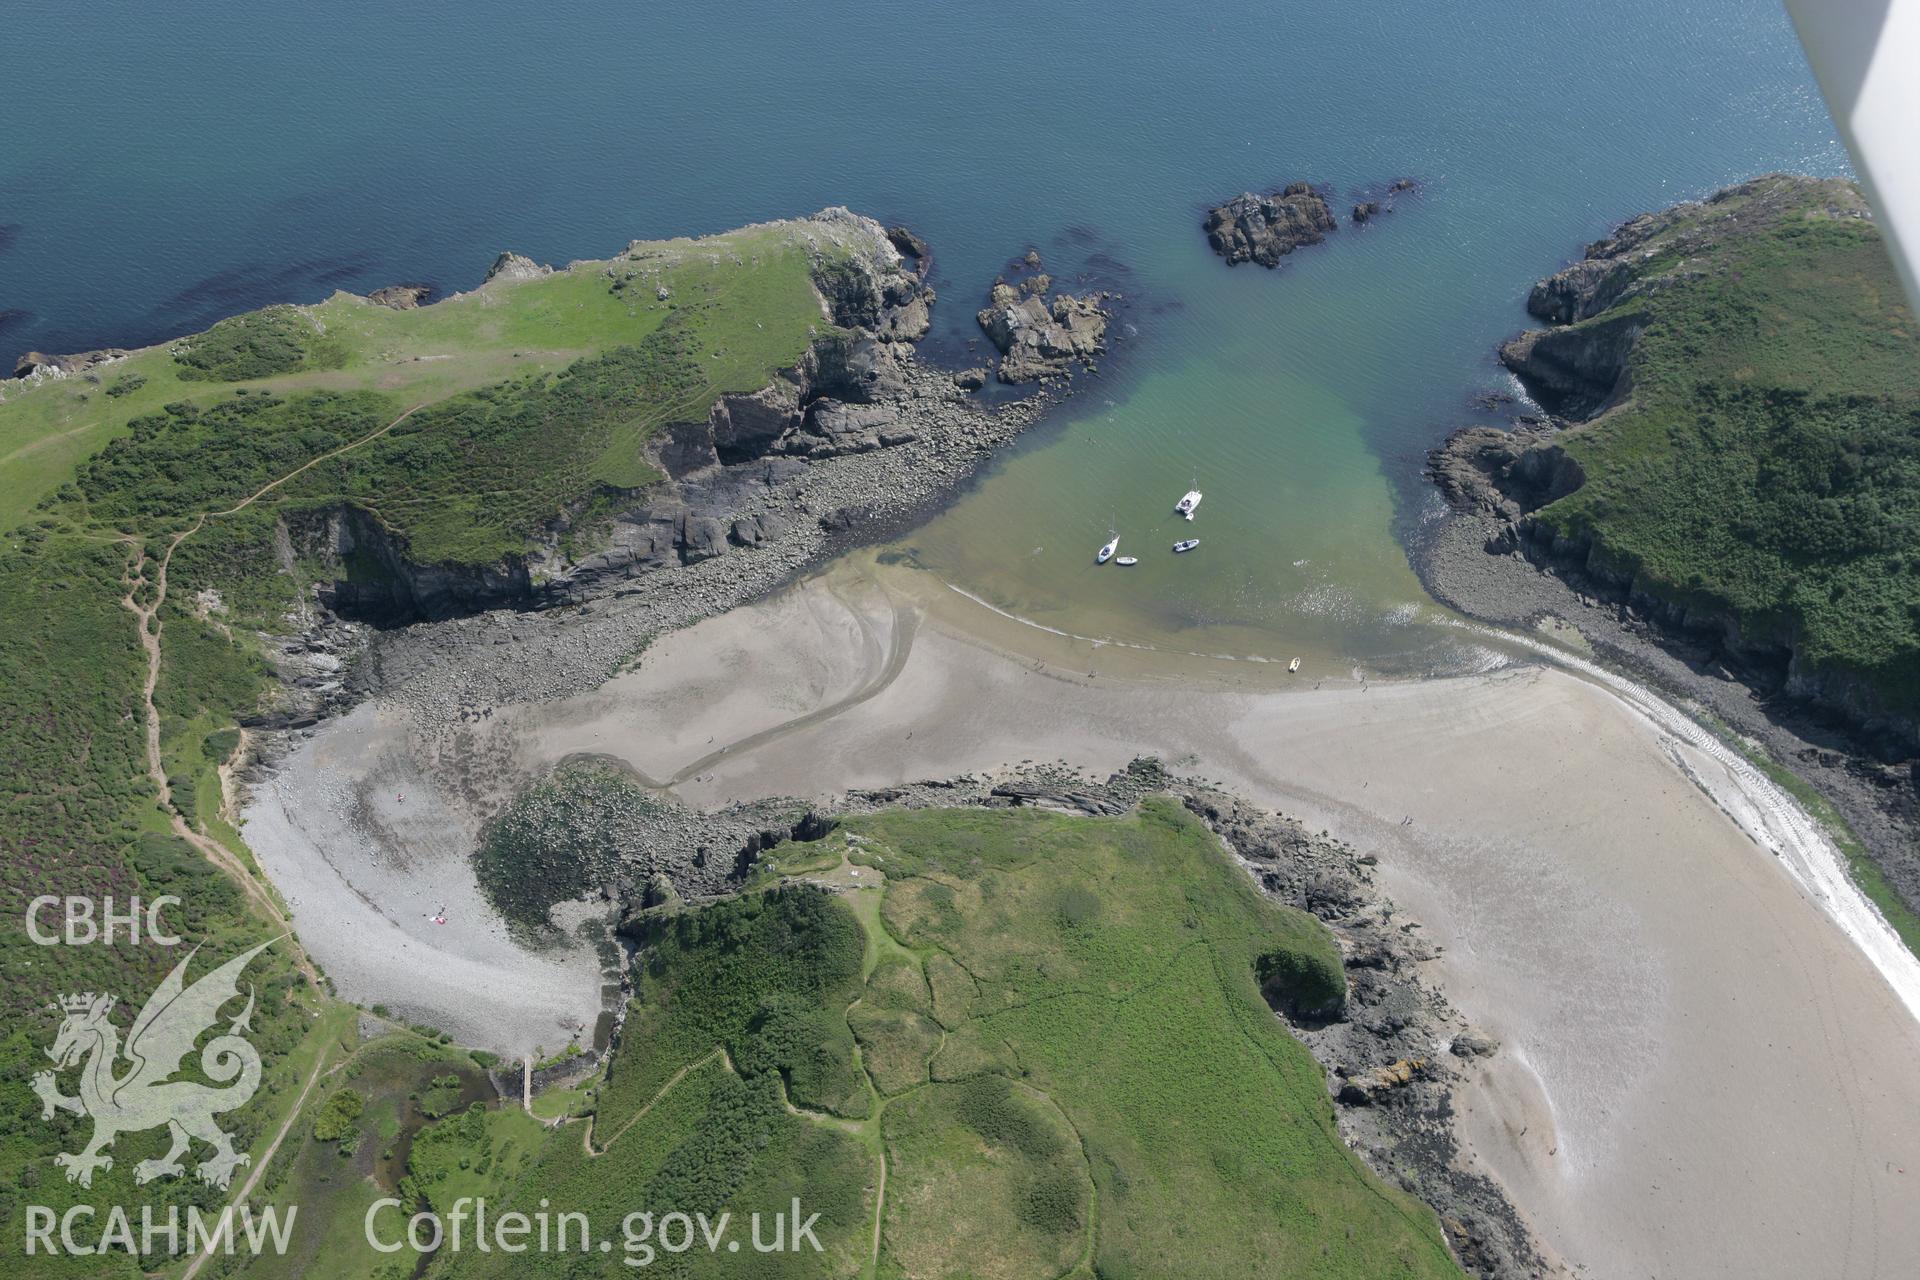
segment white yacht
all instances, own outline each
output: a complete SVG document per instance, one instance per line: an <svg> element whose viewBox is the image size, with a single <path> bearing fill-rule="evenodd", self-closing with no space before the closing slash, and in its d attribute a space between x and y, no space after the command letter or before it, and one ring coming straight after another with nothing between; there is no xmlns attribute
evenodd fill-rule
<svg viewBox="0 0 1920 1280"><path fill-rule="evenodd" d="M1193 520L1195 510L1203 498L1202 492L1197 490L1190 490L1180 499L1175 508L1176 512L1189 521Z"/></svg>
<svg viewBox="0 0 1920 1280"><path fill-rule="evenodd" d="M1104 564L1114 556L1119 540L1117 534L1100 548L1096 558L1096 564Z"/></svg>

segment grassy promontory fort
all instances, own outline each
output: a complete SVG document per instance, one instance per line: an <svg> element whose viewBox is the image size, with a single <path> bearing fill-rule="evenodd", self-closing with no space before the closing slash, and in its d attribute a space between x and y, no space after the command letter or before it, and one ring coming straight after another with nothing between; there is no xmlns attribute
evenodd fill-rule
<svg viewBox="0 0 1920 1280"><path fill-rule="evenodd" d="M1339 1140L1321 1068L1274 1017L1267 1000L1337 1008L1346 993L1338 948L1318 920L1265 899L1205 826L1170 799L1154 798L1120 819L955 807L853 817L817 841L784 845L760 864L745 895L698 909L660 906L628 925L640 940L636 999L587 1121L561 1131L512 1190L512 1205L569 1204L600 1218L652 1205L738 1214L799 1199L820 1217L821 1255L759 1259L750 1274L846 1276L1355 1276L1458 1274L1430 1209L1379 1182ZM686 1254L684 1274L732 1275L739 1259ZM517 1264L469 1256L454 1275L493 1275Z"/></svg>

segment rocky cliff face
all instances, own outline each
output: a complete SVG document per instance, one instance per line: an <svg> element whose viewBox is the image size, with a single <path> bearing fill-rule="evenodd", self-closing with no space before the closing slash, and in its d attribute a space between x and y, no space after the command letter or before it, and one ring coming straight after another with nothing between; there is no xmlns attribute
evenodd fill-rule
<svg viewBox="0 0 1920 1280"><path fill-rule="evenodd" d="M1564 328L1526 331L1503 344L1498 351L1501 362L1518 376L1534 399L1552 412L1580 419L1589 418L1625 395L1628 357L1642 330L1637 317L1628 315L1598 319Z"/></svg>
<svg viewBox="0 0 1920 1280"><path fill-rule="evenodd" d="M1698 608L1660 593L1648 583L1610 563L1590 536L1561 530L1535 517L1534 513L1585 485L1585 471L1556 439L1571 424L1561 419L1522 416L1508 429L1480 425L1457 431L1429 454L1426 473L1454 509L1480 521L1489 555L1520 555L1540 569L1553 571L1583 593L1624 603L1637 613L1674 631L1705 637L1749 669L1786 671L1793 637L1782 632L1747 633L1719 610Z"/></svg>
<svg viewBox="0 0 1920 1280"><path fill-rule="evenodd" d="M12 376L21 379L83 375L95 369L132 354L125 349L104 348L80 353L53 355L35 351L25 353L16 360Z"/></svg>
<svg viewBox="0 0 1920 1280"><path fill-rule="evenodd" d="M841 329L814 342L798 362L755 391L720 395L704 418L668 424L649 444L650 457L668 477L589 529L574 528L577 512L561 512L523 553L489 566L415 564L402 539L364 510L344 504L292 517L285 533L296 554L326 566L320 601L343 617L388 626L497 608L540 608L627 590L640 576L690 565L775 542L802 520L843 533L857 521L851 510L813 511L797 494L817 464L916 445L931 431L934 444L965 445L980 429L952 377L918 368L911 346L928 331L934 294L923 278L932 254L911 232L878 224L842 209L829 209L811 220L830 224L836 251L814 263L813 278L825 311ZM1023 314L1002 373L1011 382L1052 375L1100 350L1106 316L1092 299L1028 297L1038 314ZM549 270L516 255L503 254L488 279L522 279ZM568 551L577 537L595 548L586 554Z"/></svg>
<svg viewBox="0 0 1920 1280"><path fill-rule="evenodd" d="M283 523L295 552L326 567L328 574L316 587L320 602L338 615L383 625L448 618L484 608L528 606L536 601L526 562L517 556L492 565L436 565L415 563L408 555L405 542L362 508L345 504L288 516Z"/></svg>
<svg viewBox="0 0 1920 1280"><path fill-rule="evenodd" d="M368 301L397 310L412 310L424 305L433 292L432 286L419 283L406 283L379 288L367 295Z"/></svg>
<svg viewBox="0 0 1920 1280"><path fill-rule="evenodd" d="M663 469L678 481L716 466L737 466L768 457L822 458L907 442L896 425L899 415L897 402L910 395L907 348L900 342L880 339L862 328L852 336L837 335L816 341L796 368L784 371L766 387L752 393L721 395L703 422L679 424L656 453Z"/></svg>
<svg viewBox="0 0 1920 1280"><path fill-rule="evenodd" d="M551 266L537 263L525 256L504 250L497 258L484 280L489 283L498 280L513 281L539 278L554 273Z"/></svg>
<svg viewBox="0 0 1920 1280"><path fill-rule="evenodd" d="M1520 556L1561 576L1586 595L1617 602L1671 634L1700 641L1766 687L1838 712L1855 727L1913 742L1915 727L1887 714L1872 691L1848 672L1814 669L1802 659L1792 625L1762 618L1743 625L1726 609L1671 585L1655 583L1611 561L1588 530L1550 524L1533 513L1584 486L1586 475L1558 438L1562 431L1605 415L1632 397L1631 358L1646 329L1639 300L1695 282L1713 270L1717 245L1778 222L1783 208L1802 209L1811 195L1813 212L1834 218L1870 217L1858 191L1850 183L1772 175L1725 189L1706 200L1636 217L1586 248L1583 258L1533 285L1525 308L1548 327L1526 330L1500 346L1498 357L1549 415L1519 417L1508 430L1482 426L1457 431L1429 455L1427 473L1455 509L1484 522L1488 553Z"/></svg>
<svg viewBox="0 0 1920 1280"><path fill-rule="evenodd" d="M1427 474L1465 524L1458 527L1477 540L1488 557L1517 558L1561 580L1569 590L1565 603L1621 605L1635 623L1650 623L1671 640L1678 640L1738 670L1753 687L1780 691L1834 708L1861 702L1846 682L1799 671L1789 630L1744 628L1725 611L1677 598L1613 563L1585 531L1560 529L1534 515L1537 511L1587 483L1582 467L1556 439L1569 423L1553 418L1521 417L1510 430L1482 425L1459 430L1429 454ZM1470 604L1440 590L1441 597L1471 612ZM1856 715L1857 724L1876 725L1874 716ZM1539 606L1538 597L1515 596Z"/></svg>
<svg viewBox="0 0 1920 1280"><path fill-rule="evenodd" d="M1577 463L1552 441L1560 426L1549 419L1522 417L1508 430L1486 426L1472 427L1456 432L1429 455L1427 474L1456 509L1473 511L1509 522L1519 521L1528 513L1580 487L1585 480Z"/></svg>
<svg viewBox="0 0 1920 1280"><path fill-rule="evenodd" d="M863 332L883 342L916 342L926 334L931 324L930 308L937 296L925 280L933 258L924 241L904 228L882 229L878 223L837 206L815 215L815 219L847 223L863 233L844 262L816 263L813 277L836 324Z"/></svg>
<svg viewBox="0 0 1920 1280"><path fill-rule="evenodd" d="M1299 246L1317 244L1336 229L1336 221L1326 200L1306 183L1294 183L1267 197L1247 192L1210 211L1203 224L1210 244L1230 265L1251 261L1272 269L1278 266L1281 259Z"/></svg>

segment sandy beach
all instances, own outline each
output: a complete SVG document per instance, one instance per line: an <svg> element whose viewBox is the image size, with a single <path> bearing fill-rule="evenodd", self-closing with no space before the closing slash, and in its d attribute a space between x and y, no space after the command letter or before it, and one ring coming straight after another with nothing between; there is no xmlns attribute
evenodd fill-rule
<svg viewBox="0 0 1920 1280"><path fill-rule="evenodd" d="M467 862L480 830L479 811L458 794L432 785L403 719L368 702L289 755L275 779L254 789L243 815L245 836L286 901L304 944L343 997L449 1031L462 1041L516 1056L554 1053L577 1037L585 1044L602 1004L600 962L585 946L532 953L515 942L481 895Z"/></svg>
<svg viewBox="0 0 1920 1280"><path fill-rule="evenodd" d="M1833 895L1794 855L1786 822L1728 760L1586 674L1530 662L1479 675L1405 683L1096 646L995 614L930 577L854 558L765 602L720 615L656 643L635 670L580 696L498 709L479 722L422 736L375 703L324 729L252 797L246 835L291 901L304 940L349 997L371 1002L409 993L459 1036L518 1050L545 1043L598 1008L599 975L587 952L525 955L488 919L464 863L480 823L530 778L577 752L610 756L692 805L839 792L1044 760L1106 772L1143 753L1294 815L1379 856L1382 884L1445 950L1428 975L1469 1019L1504 1042L1457 1092L1462 1138L1559 1256L1592 1276L1897 1276L1920 1254L1920 1110L1911 1097L1920 1023L1860 941ZM451 903L447 927L423 918L441 899Z"/></svg>

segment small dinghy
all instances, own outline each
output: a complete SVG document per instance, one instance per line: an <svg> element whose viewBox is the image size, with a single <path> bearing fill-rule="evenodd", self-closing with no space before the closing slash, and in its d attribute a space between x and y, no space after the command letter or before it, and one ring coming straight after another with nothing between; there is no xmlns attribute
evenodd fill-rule
<svg viewBox="0 0 1920 1280"><path fill-rule="evenodd" d="M1138 558L1131 556L1123 556L1116 559L1115 563L1122 566L1132 566L1138 564Z"/></svg>
<svg viewBox="0 0 1920 1280"><path fill-rule="evenodd" d="M1117 534L1100 548L1096 558L1096 564L1104 564L1114 556L1119 540Z"/></svg>
<svg viewBox="0 0 1920 1280"><path fill-rule="evenodd" d="M1195 510L1201 501L1203 496L1200 490L1189 490L1175 506L1176 512L1189 521L1193 520Z"/></svg>
<svg viewBox="0 0 1920 1280"><path fill-rule="evenodd" d="M1301 659L1298 657L1293 657L1289 664L1288 669L1289 673L1297 673L1301 664Z"/></svg>
<svg viewBox="0 0 1920 1280"><path fill-rule="evenodd" d="M1176 553L1184 553L1196 548L1199 544L1199 539L1188 539L1174 543L1172 549Z"/></svg>

